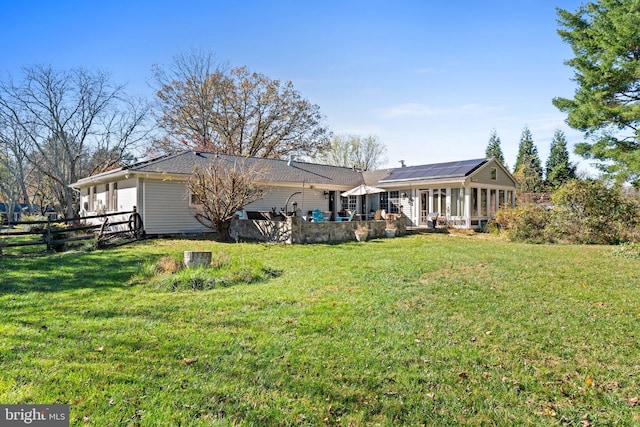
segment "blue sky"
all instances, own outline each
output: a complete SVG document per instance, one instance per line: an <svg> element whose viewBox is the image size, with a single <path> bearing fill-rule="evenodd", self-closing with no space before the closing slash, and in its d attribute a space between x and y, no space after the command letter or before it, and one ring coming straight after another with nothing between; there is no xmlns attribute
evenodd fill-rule
<svg viewBox="0 0 640 427"><path fill-rule="evenodd" d="M388 166L397 167L401 158L409 165L483 157L492 128L497 130L508 165L513 166L521 133L525 125L531 130L542 161L546 161L554 129L565 130L571 149L583 136L565 125L565 116L550 103L554 96L572 97L575 87L572 70L562 63L573 55L557 34L556 7L575 11L582 1L573 0L465 1L351 1L343 0L301 1L147 1L4 1L0 22L0 72L18 74L22 65L49 64L62 69L80 66L110 70L117 82L127 82L130 93L153 97L149 84L152 64L169 64L173 55L196 48L210 49L219 60L233 66L244 66L275 79L290 80L303 96L319 106L333 133L377 134L388 148ZM573 156L581 171L590 171L587 163Z"/></svg>

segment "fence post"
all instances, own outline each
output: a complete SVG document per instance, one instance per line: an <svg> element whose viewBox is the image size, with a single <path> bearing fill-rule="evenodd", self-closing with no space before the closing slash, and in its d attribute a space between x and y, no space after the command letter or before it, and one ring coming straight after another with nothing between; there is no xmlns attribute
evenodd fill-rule
<svg viewBox="0 0 640 427"><path fill-rule="evenodd" d="M52 248L52 243L53 239L51 231L51 219L48 215L47 220L47 233L45 239L47 250L51 250Z"/></svg>

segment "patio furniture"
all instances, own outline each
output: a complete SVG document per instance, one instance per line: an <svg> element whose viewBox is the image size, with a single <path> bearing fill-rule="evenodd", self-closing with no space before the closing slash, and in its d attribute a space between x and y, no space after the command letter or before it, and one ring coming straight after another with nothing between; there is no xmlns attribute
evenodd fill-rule
<svg viewBox="0 0 640 427"><path fill-rule="evenodd" d="M312 221L315 222L323 222L324 218L323 212L319 209L315 209L312 213Z"/></svg>
<svg viewBox="0 0 640 427"><path fill-rule="evenodd" d="M366 220L366 221L371 220L373 219L374 215L373 213L369 214L355 214L355 218L357 221L361 221Z"/></svg>
<svg viewBox="0 0 640 427"><path fill-rule="evenodd" d="M427 215L427 226L435 229L437 225L437 221L439 214L438 212L432 212L428 214Z"/></svg>
<svg viewBox="0 0 640 427"><path fill-rule="evenodd" d="M347 210L347 213L349 213L349 215L344 217L337 216L336 219L337 222L345 222L352 221L353 218L355 214L355 211L351 211Z"/></svg>

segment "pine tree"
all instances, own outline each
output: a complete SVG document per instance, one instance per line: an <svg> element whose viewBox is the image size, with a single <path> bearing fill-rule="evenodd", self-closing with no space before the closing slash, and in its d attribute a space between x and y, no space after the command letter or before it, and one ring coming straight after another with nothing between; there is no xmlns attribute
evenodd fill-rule
<svg viewBox="0 0 640 427"><path fill-rule="evenodd" d="M614 0L592 0L581 6L574 13L557 8L559 28L558 32L563 41L570 45L575 56L565 63L573 69L577 88L573 98L554 97L553 104L567 115L568 125L583 132L586 138L591 139L590 143L584 142L576 144L575 152L585 158L595 160L600 169L621 182L628 181L640 188L640 110L638 102L640 98L640 50L639 46L640 8L638 1Z"/></svg>
<svg viewBox="0 0 640 427"><path fill-rule="evenodd" d="M521 136L518 153L514 170L514 174L518 180L521 186L519 191L526 192L537 192L542 191L543 177L543 170L536 146L534 144L532 134L526 125Z"/></svg>
<svg viewBox="0 0 640 427"><path fill-rule="evenodd" d="M501 142L499 136L494 128L491 133L485 153L486 158L495 158L500 161L505 166L504 156L501 147Z"/></svg>
<svg viewBox="0 0 640 427"><path fill-rule="evenodd" d="M548 186L555 190L568 181L576 178L576 167L569 160L569 153L567 149L567 142L564 134L561 130L556 130L551 144L549 157L546 164L546 181Z"/></svg>

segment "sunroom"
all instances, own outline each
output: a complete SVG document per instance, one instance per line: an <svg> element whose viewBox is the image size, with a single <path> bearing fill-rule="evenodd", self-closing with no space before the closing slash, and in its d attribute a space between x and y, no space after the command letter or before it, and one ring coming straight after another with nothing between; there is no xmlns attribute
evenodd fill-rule
<svg viewBox="0 0 640 427"><path fill-rule="evenodd" d="M398 212L407 217L407 226L419 227L438 226L471 229L482 229L501 206L514 206L515 198L516 181L506 168L496 159L478 159L472 160L392 169L387 176L377 181L376 185L388 191L378 194L378 203L385 206L390 213Z"/></svg>

